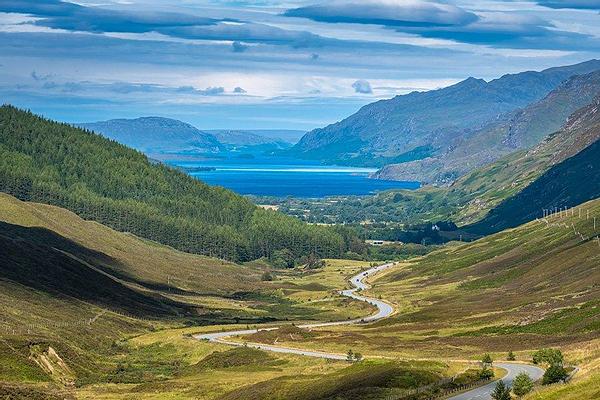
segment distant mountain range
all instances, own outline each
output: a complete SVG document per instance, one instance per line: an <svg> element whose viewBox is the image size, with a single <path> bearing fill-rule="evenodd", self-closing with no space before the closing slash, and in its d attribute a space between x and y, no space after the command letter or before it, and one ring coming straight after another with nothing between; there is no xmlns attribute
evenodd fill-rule
<svg viewBox="0 0 600 400"><path fill-rule="evenodd" d="M223 150L223 146L213 135L201 131L189 124L173 119L157 117L143 117L134 119L119 119L90 123L81 123L76 125L78 126L93 131L127 146L134 148L148 154L178 152L176 151L217 152Z"/></svg>
<svg viewBox="0 0 600 400"><path fill-rule="evenodd" d="M571 114L577 110L589 104L600 92L600 70L588 74L575 76L564 82L542 99L525 107L506 114L497 120L474 132L456 138L443 153L419 160L398 164L386 165L373 176L384 179L412 179L424 182L442 184L451 182L470 171L490 163L505 155L535 146L546 136L560 129Z"/></svg>
<svg viewBox="0 0 600 400"><path fill-rule="evenodd" d="M142 117L134 119L118 119L89 123L80 123L75 126L90 130L123 144L141 151L147 154L183 153L190 154L217 153L232 151L246 151L253 152L281 150L290 148L304 133L303 131L291 130L218 130L202 131L191 125L175 119L156 117Z"/></svg>
<svg viewBox="0 0 600 400"><path fill-rule="evenodd" d="M337 123L307 133L292 150L292 154L309 159L317 159L325 162L369 166L378 166L424 161L406 169L400 168L384 170L376 176L410 181L422 173L421 182L450 181L474 168L493 161L506 153L533 145L560 126L566 116L587 103L595 94L590 88L597 83L590 83L589 87L580 81L564 82L573 76L589 74L600 69L600 60L592 60L583 63L536 72L531 71L509 75L487 82L481 79L469 78L450 87L426 92L415 92L364 106L355 114ZM569 101L562 103L552 101L562 95L568 96ZM443 161L445 155L452 155L453 162L446 166ZM598 76L585 78L593 82ZM541 101L535 108L531 105ZM461 167L454 171L455 164Z"/></svg>
<svg viewBox="0 0 600 400"><path fill-rule="evenodd" d="M306 132L299 130L281 130L273 129L271 130L206 130L205 132L212 134L222 143L226 144L241 145L251 145L275 143L280 143L288 145L296 144Z"/></svg>

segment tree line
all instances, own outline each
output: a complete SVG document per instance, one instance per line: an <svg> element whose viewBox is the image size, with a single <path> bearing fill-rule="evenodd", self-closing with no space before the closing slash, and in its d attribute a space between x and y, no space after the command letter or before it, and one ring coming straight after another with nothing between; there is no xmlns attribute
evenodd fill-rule
<svg viewBox="0 0 600 400"><path fill-rule="evenodd" d="M355 234L321 226L309 225L274 211L261 209L245 198L223 188L209 186L175 169L159 163L152 163L141 153L86 130L48 120L8 105L0 107L0 189L23 200L51 204L66 208L89 220L93 220L120 231L126 231L189 252L238 261L246 261L270 256L283 249L295 259L311 254L320 257L338 257L344 253L355 239Z"/></svg>

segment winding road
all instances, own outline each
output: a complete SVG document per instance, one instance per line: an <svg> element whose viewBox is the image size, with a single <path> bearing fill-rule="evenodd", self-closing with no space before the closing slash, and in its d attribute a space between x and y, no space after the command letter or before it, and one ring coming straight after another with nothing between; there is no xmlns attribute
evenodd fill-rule
<svg viewBox="0 0 600 400"><path fill-rule="evenodd" d="M369 285L364 282L365 279L395 265L395 263L389 263L373 267L354 276L350 279L350 283L355 288L339 291L341 295L371 304L376 306L378 310L375 314L363 318L330 322L299 325L300 328L313 328L363 323L376 321L387 317L394 312L393 306L386 302L373 298L357 295L358 290L368 289ZM277 329L279 327L271 327L269 328L240 330L234 331L227 331L195 335L194 338L200 340L207 340L214 342L235 346L247 346L268 351L309 356L329 359L342 360L346 359L346 355L331 353L297 349L279 346L267 345L251 343L243 343L227 340L228 337L247 335L255 333L259 331L269 331Z"/></svg>
<svg viewBox="0 0 600 400"><path fill-rule="evenodd" d="M544 370L538 367L532 365L512 363L494 363L495 366L502 368L508 371L507 375L502 379L506 384L511 385L518 374L524 372L528 374L533 381L537 381L542 377ZM484 400L491 399L490 395L494 389L496 384L496 380L486 385L478 387L458 395L451 397L446 400Z"/></svg>
<svg viewBox="0 0 600 400"><path fill-rule="evenodd" d="M373 322L390 316L395 311L392 305L384 301L356 294L360 290L368 289L369 285L364 281L369 277L396 265L396 263L389 263L374 267L353 276L349 281L353 288L345 290L339 292L341 295L371 304L377 307L377 312L369 316L357 319L340 321L299 325L300 328L317 328L321 327L345 325ZM194 335L194 338L234 346L247 346L267 351L308 356L337 360L346 360L346 354L340 354L299 349L280 346L251 343L241 343L226 339L232 337L253 334L259 331L271 331L280 327L270 327L268 328L218 332ZM508 374L502 380L510 385L518 373L525 372L535 381L541 377L544 371L540 368L530 365L511 363L496 363L495 365L507 370ZM492 382L488 384L450 398L449 400L479 400L490 399L496 382Z"/></svg>

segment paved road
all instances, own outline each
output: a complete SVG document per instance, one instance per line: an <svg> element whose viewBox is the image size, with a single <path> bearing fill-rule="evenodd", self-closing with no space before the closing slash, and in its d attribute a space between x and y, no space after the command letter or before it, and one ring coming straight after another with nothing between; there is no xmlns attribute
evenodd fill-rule
<svg viewBox="0 0 600 400"><path fill-rule="evenodd" d="M381 300L356 294L359 289L363 290L369 287L365 279L395 265L394 263L390 263L371 268L352 277L349 282L355 288L341 291L342 295L361 301L367 302L376 306L378 310L375 314L359 319L298 325L302 328L312 328L354 324L379 320L387 317L394 312L393 306ZM277 329L279 327L270 327L270 328L229 331L201 334L193 336L199 340L206 340L234 346L241 346L246 345L251 347L273 352L301 355L338 360L346 360L346 355L270 345L250 343L246 344L226 340L230 337L252 334L260 331L268 331ZM506 383L511 384L518 373L525 371L535 381L541 378L544 371L536 366L508 363L495 363L496 366L506 369L508 373L503 379ZM447 400L485 400L492 399L490 395L497 382L486 385L453 397Z"/></svg>
<svg viewBox="0 0 600 400"><path fill-rule="evenodd" d="M525 372L535 381L541 378L544 372L544 370L538 367L531 365L508 363L495 363L496 366L506 369L508 373L502 380L507 384L512 385L512 383L517 374L521 372ZM491 383L450 398L447 400L486 400L491 399L491 394L497 382L491 382Z"/></svg>
<svg viewBox="0 0 600 400"><path fill-rule="evenodd" d="M312 328L354 324L366 322L371 322L385 318L392 314L394 310L393 306L381 300L364 296L357 295L358 290L366 289L370 286L364 280L369 277L393 266L396 263L389 263L374 267L369 269L354 276L350 279L350 283L355 288L346 290L340 291L341 295L371 304L376 306L378 310L376 313L366 317L357 319L332 322L318 323L299 325L300 328ZM252 334L260 331L268 331L277 329L277 327L219 332L195 335L194 337L199 340L206 340L234 346L241 346L245 344L226 340L230 337ZM275 352L295 354L324 358L340 360L345 359L346 355L306 350L277 346L258 344L246 344L249 346L260 349Z"/></svg>

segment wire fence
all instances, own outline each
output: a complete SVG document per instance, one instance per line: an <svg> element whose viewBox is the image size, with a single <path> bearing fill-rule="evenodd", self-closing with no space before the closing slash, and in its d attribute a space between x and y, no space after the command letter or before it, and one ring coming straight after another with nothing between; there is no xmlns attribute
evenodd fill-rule
<svg viewBox="0 0 600 400"><path fill-rule="evenodd" d="M600 218L595 215L595 209L585 208L585 205L573 207L556 207L541 210L542 216L536 220L546 224L546 228L558 228L572 230L574 236L582 241L595 241L600 249Z"/></svg>

